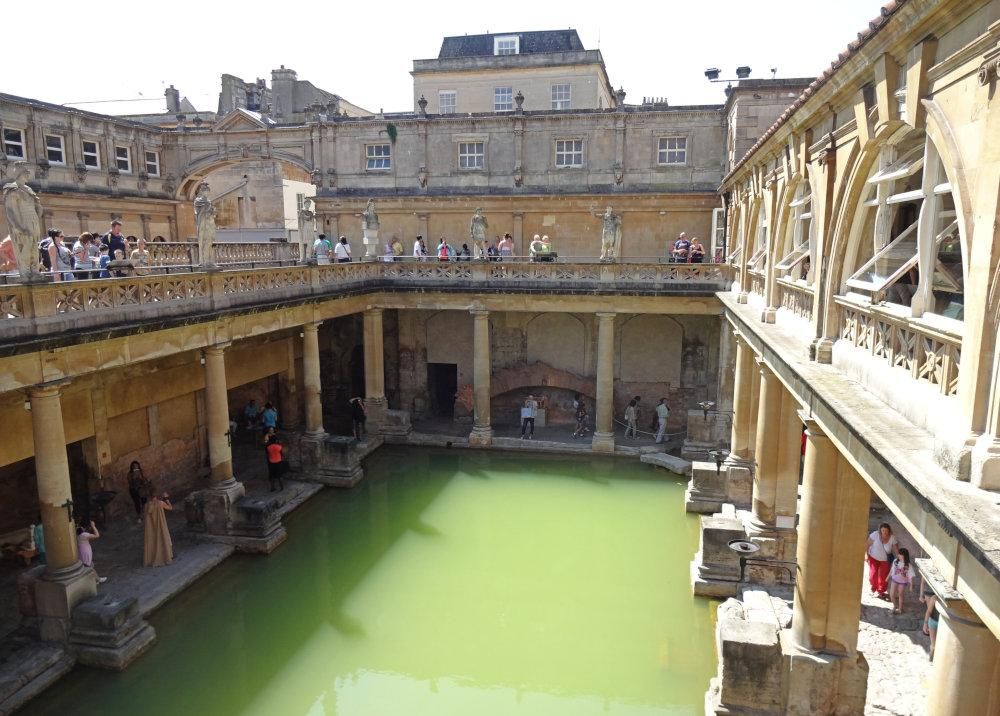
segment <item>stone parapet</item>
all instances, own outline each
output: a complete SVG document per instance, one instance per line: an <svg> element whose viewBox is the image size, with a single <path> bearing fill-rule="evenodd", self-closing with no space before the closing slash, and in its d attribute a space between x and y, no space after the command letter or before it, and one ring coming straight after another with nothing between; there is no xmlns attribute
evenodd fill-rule
<svg viewBox="0 0 1000 716"><path fill-rule="evenodd" d="M137 598L111 599L104 597L94 597L79 604L73 611L72 626L69 636L69 648L76 656L79 663L89 666L122 671L155 643L155 631L140 615Z"/></svg>

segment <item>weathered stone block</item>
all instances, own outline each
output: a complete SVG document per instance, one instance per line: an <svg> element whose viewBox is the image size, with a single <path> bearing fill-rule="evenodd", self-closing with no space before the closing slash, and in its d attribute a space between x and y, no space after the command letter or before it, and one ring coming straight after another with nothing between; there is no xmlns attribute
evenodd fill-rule
<svg viewBox="0 0 1000 716"><path fill-rule="evenodd" d="M803 652L794 644L790 630L783 630L780 639L786 674L786 703L784 712L790 716L854 716L864 713L865 707L869 666L863 655L859 652L852 656L838 656L822 653Z"/></svg>
<svg viewBox="0 0 1000 716"><path fill-rule="evenodd" d="M782 679L784 667L777 628L773 625L733 618L719 620L717 628L717 645L719 661L718 692L718 705L731 709L752 709L754 714L782 714Z"/></svg>
<svg viewBox="0 0 1000 716"><path fill-rule="evenodd" d="M713 514L719 511L722 504L727 502L726 489L727 473L717 469L714 462L694 461L691 467L691 477L685 496L685 511L704 514Z"/></svg>
<svg viewBox="0 0 1000 716"><path fill-rule="evenodd" d="M72 626L69 636L69 648L76 656L79 663L100 668L123 670L150 647L155 640L155 630L141 618L136 597L118 599L103 597L94 597L81 602L73 611Z"/></svg>
<svg viewBox="0 0 1000 716"><path fill-rule="evenodd" d="M701 517L700 548L692 564L692 586L694 594L700 596L730 596L735 595L740 576L739 556L728 547L729 541L746 538L742 522L735 518L715 515Z"/></svg>

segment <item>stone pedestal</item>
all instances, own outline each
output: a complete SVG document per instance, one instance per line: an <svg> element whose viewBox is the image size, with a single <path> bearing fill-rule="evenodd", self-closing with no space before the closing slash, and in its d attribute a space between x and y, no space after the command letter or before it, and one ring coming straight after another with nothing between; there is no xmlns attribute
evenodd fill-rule
<svg viewBox="0 0 1000 716"><path fill-rule="evenodd" d="M378 435L360 443L351 437L325 435L321 436L304 435L297 441L291 441L286 453L290 462L299 466L299 479L337 487L354 487L364 478L362 459L383 444L383 438Z"/></svg>
<svg viewBox="0 0 1000 716"><path fill-rule="evenodd" d="M740 578L740 565L738 555L728 547L730 541L745 538L744 526L729 510L729 514L720 514L702 517L701 521L699 550L691 564L691 577L693 594L697 596L728 597L736 595Z"/></svg>
<svg viewBox="0 0 1000 716"><path fill-rule="evenodd" d="M774 624L744 619L738 603L731 599L719 608L719 617L716 629L716 644L719 667L718 675L712 679L706 697L706 714L753 714L757 716L778 716L783 714L783 688L784 666L777 628Z"/></svg>
<svg viewBox="0 0 1000 716"><path fill-rule="evenodd" d="M384 413L382 431L384 438L387 443L405 443L412 430L409 411L387 409Z"/></svg>
<svg viewBox="0 0 1000 716"><path fill-rule="evenodd" d="M363 242L365 249L364 260L375 260L380 253L378 243L378 230L374 229L363 229Z"/></svg>
<svg viewBox="0 0 1000 716"><path fill-rule="evenodd" d="M76 657L79 663L89 666L120 671L124 669L145 652L155 641L155 631L140 615L137 598L133 597L123 600L101 597L93 597L82 602L73 610L72 627L69 637L69 649Z"/></svg>
<svg viewBox="0 0 1000 716"><path fill-rule="evenodd" d="M210 539L234 545L239 552L270 553L286 539L287 534L276 508L269 498L246 498L244 485L233 479L208 489L191 493L185 500L184 506L189 529Z"/></svg>
<svg viewBox="0 0 1000 716"><path fill-rule="evenodd" d="M747 509L750 505L753 479L748 467L724 463L718 470L714 462L693 462L691 477L685 496L685 508L687 512L706 514L713 514L719 511L723 504L729 503L740 509Z"/></svg>
<svg viewBox="0 0 1000 716"><path fill-rule="evenodd" d="M781 713L791 716L854 716L864 713L865 707L869 667L863 655L859 652L847 655L837 655L821 652L807 652L798 648L790 630L782 630L780 641L784 664L786 684L785 708Z"/></svg>
<svg viewBox="0 0 1000 716"><path fill-rule="evenodd" d="M94 596L97 590L97 578L94 570L77 562L73 566L58 570L49 570L34 583L34 607L38 618L40 638L44 641L64 642L68 639L74 607L84 600Z"/></svg>
<svg viewBox="0 0 1000 716"><path fill-rule="evenodd" d="M708 451L713 449L729 447L732 431L732 416L728 414L709 411L707 415L700 409L688 410L687 421L687 434L682 449L681 456L692 461L709 460Z"/></svg>

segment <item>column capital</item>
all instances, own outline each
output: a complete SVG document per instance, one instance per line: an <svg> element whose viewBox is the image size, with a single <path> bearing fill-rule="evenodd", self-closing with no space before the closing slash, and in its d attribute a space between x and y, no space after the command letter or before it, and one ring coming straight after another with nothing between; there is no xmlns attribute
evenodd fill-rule
<svg viewBox="0 0 1000 716"><path fill-rule="evenodd" d="M774 375L774 371L766 362L762 357L755 357L754 360L758 367L762 376L767 377L771 377Z"/></svg>
<svg viewBox="0 0 1000 716"><path fill-rule="evenodd" d="M302 324L303 331L318 331L319 327L322 325L323 321L313 321Z"/></svg>
<svg viewBox="0 0 1000 716"><path fill-rule="evenodd" d="M71 383L72 379L68 378L64 378L29 386L25 390L29 398L41 397L50 397L54 395L59 395L65 387Z"/></svg>
<svg viewBox="0 0 1000 716"><path fill-rule="evenodd" d="M205 346L202 350L207 354L216 355L220 355L233 344L229 341L225 341L216 344Z"/></svg>
<svg viewBox="0 0 1000 716"><path fill-rule="evenodd" d="M618 315L614 312L596 312L595 314L600 320L604 321L608 320L612 320Z"/></svg>
<svg viewBox="0 0 1000 716"><path fill-rule="evenodd" d="M384 309L380 307L369 307L365 309L364 313L370 315L383 315Z"/></svg>
<svg viewBox="0 0 1000 716"><path fill-rule="evenodd" d="M815 437L827 437L826 432L819 424L809 410L802 409L798 411L799 418L805 426L809 435Z"/></svg>
<svg viewBox="0 0 1000 716"><path fill-rule="evenodd" d="M470 313L477 319L484 319L488 317L490 312L489 310L480 308L474 308L470 309Z"/></svg>

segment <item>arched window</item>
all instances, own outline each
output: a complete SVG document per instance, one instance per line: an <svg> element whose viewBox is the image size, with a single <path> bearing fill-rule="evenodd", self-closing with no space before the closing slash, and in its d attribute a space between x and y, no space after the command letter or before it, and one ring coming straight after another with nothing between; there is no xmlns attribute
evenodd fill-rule
<svg viewBox="0 0 1000 716"><path fill-rule="evenodd" d="M783 272L785 276L794 280L805 280L808 285L813 283L813 268L816 262L814 254L816 243L813 233L814 229L811 194L808 182L804 181L798 185L794 198L790 205L791 213L787 229L790 241L786 244L788 248L783 258L774 267Z"/></svg>
<svg viewBox="0 0 1000 716"><path fill-rule="evenodd" d="M768 222L763 200L759 209L756 231L756 240L754 246L754 252L748 262L748 267L750 271L763 271L767 263L767 244Z"/></svg>
<svg viewBox="0 0 1000 716"><path fill-rule="evenodd" d="M865 293L873 303L885 302L910 307L914 316L933 313L960 320L963 316L964 290L961 248L954 200L937 152L923 131L911 131L899 141L883 148L877 167L868 180L863 204L860 260L865 263L846 281L850 288Z"/></svg>

